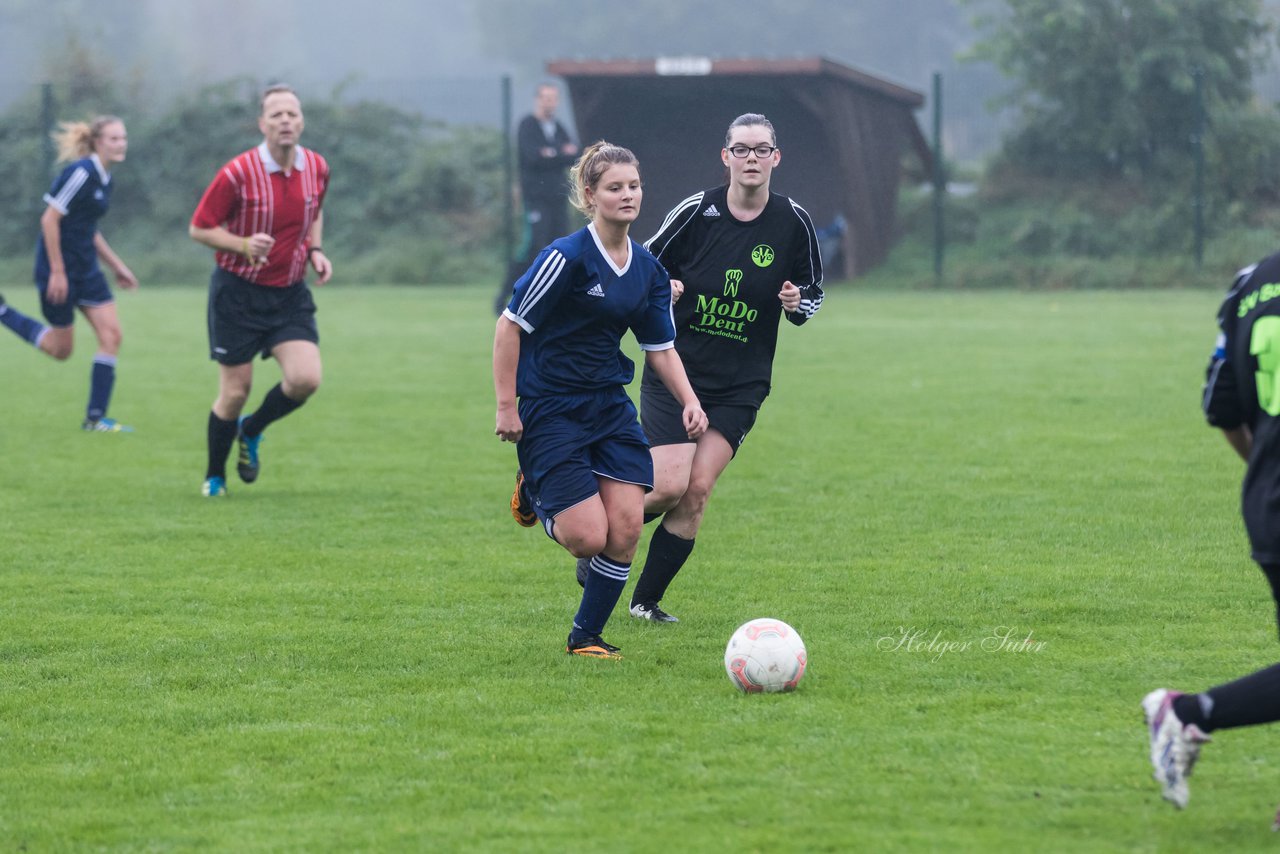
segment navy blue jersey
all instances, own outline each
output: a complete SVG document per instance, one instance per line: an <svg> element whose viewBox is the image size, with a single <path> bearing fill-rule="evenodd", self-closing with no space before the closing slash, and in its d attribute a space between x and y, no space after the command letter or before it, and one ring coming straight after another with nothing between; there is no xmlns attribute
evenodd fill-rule
<svg viewBox="0 0 1280 854"><path fill-rule="evenodd" d="M98 258L94 243L98 222L108 210L111 192L110 174L102 165L97 155L93 155L70 163L54 181L49 192L43 196L43 201L63 214L60 223L61 252L68 279L80 279L99 271ZM36 246L35 276L42 281L46 280L50 270L43 234L40 234Z"/></svg>
<svg viewBox="0 0 1280 854"><path fill-rule="evenodd" d="M801 325L818 311L823 300L821 259L814 227L808 213L788 197L772 192L764 209L753 221L738 221L729 210L726 185L690 196L669 212L658 232L645 245L686 289L674 310L677 332L676 345L689 379L701 402L759 407L769 393L780 319L784 314L791 324ZM801 290L801 301L796 312L785 313L777 296L788 279ZM656 390L658 379L646 370L643 384Z"/></svg>
<svg viewBox="0 0 1280 854"><path fill-rule="evenodd" d="M1266 564L1280 564L1280 254L1270 256L1238 274L1218 314L1220 334L1208 369L1202 405L1210 425L1228 430L1244 426L1251 430L1253 441L1242 489L1242 510L1255 561Z"/></svg>
<svg viewBox="0 0 1280 854"><path fill-rule="evenodd" d="M634 375L634 364L618 348L623 335L630 328L644 351L672 348L675 334L671 309L670 278L660 263L637 243L629 240L630 256L626 265L618 269L600 244L592 224L542 249L531 268L515 283L513 297L503 314L529 334L522 338L517 372L516 395L526 397L582 393L630 383Z"/></svg>

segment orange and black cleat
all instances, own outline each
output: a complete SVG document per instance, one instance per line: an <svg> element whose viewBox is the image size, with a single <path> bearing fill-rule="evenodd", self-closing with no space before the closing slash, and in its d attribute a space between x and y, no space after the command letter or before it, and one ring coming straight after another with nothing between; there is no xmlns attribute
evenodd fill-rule
<svg viewBox="0 0 1280 854"><path fill-rule="evenodd" d="M620 648L606 642L599 636L589 637L578 641L574 641L571 634L566 645L566 653L576 655L604 659L621 659Z"/></svg>
<svg viewBox="0 0 1280 854"><path fill-rule="evenodd" d="M517 470L516 485L510 503L511 513L516 522L523 527L533 527L537 522L537 517L525 486L524 478L522 472Z"/></svg>

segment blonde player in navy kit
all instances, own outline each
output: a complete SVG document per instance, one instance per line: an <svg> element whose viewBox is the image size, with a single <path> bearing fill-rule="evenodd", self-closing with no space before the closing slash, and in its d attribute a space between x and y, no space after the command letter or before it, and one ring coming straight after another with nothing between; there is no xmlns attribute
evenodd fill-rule
<svg viewBox="0 0 1280 854"><path fill-rule="evenodd" d="M78 307L93 328L98 344L93 360L89 400L82 428L94 432L127 432L131 429L106 416L115 381L116 360L123 337L111 289L99 266L99 259L112 269L120 285L128 291L138 287L137 279L100 234L96 225L108 210L112 187L110 168L126 159L127 135L123 121L113 116L99 116L91 122L64 123L56 137L61 161L69 162L43 198L47 206L41 218L34 273L47 326L7 305L0 297L0 323L52 358L65 361L72 354L74 311Z"/></svg>
<svg viewBox="0 0 1280 854"><path fill-rule="evenodd" d="M782 159L773 125L761 114L743 114L730 124L720 156L730 178L727 185L695 194L675 207L646 246L670 272L675 303L676 348L709 419L709 429L695 440L682 434L671 397L646 369L641 387L641 420L654 460L655 488L646 498L646 516L665 514L653 535L642 574L632 594L630 613L637 618L671 623L677 620L658 606L669 585L690 555L712 489L746 437L768 392L781 317L800 326L818 311L823 298L821 261L815 229L807 212L789 198L770 191L771 175Z"/></svg>
<svg viewBox="0 0 1280 854"><path fill-rule="evenodd" d="M601 658L619 658L619 650L600 635L624 587L642 528L644 493L653 487L652 460L625 387L633 377L634 365L618 348L623 335L630 328L644 352L646 365L674 396L683 435L696 439L708 423L674 348L669 276L652 255L628 237L629 227L639 213L642 193L638 162L630 150L599 141L586 149L570 171L574 205L591 219L587 227L551 243L515 285L513 297L496 324L493 367L497 405L495 435L516 444L521 468L511 509L523 526L541 520L547 535L587 564L581 603L566 644L566 653Z"/></svg>

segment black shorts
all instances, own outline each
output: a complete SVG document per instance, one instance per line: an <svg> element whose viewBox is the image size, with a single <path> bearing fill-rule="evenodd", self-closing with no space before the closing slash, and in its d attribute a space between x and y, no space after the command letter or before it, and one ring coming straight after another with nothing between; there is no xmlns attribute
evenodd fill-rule
<svg viewBox="0 0 1280 854"><path fill-rule="evenodd" d="M683 424L683 408L665 387L641 383L641 424L647 440L651 446L685 443L691 443ZM714 429L724 436L735 454L754 424L758 413L758 408L751 405L738 405L702 402L703 408L708 417L709 428Z"/></svg>
<svg viewBox="0 0 1280 854"><path fill-rule="evenodd" d="M303 280L285 287L269 287L255 284L216 267L211 278L207 315L211 359L225 365L237 365L251 362L259 352L263 358L270 356L272 348L285 341L302 340L319 344L319 338L315 318L316 308L309 288Z"/></svg>

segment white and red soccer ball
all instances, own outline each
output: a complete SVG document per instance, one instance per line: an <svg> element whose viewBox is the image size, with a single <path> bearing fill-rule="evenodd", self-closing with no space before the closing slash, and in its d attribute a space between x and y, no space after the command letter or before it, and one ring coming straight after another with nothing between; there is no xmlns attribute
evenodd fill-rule
<svg viewBox="0 0 1280 854"><path fill-rule="evenodd" d="M739 690L748 693L764 693L793 691L806 671L807 655L803 641L793 628L781 620L770 618L758 618L745 623L737 629L729 640L725 653L725 668L730 679Z"/></svg>

